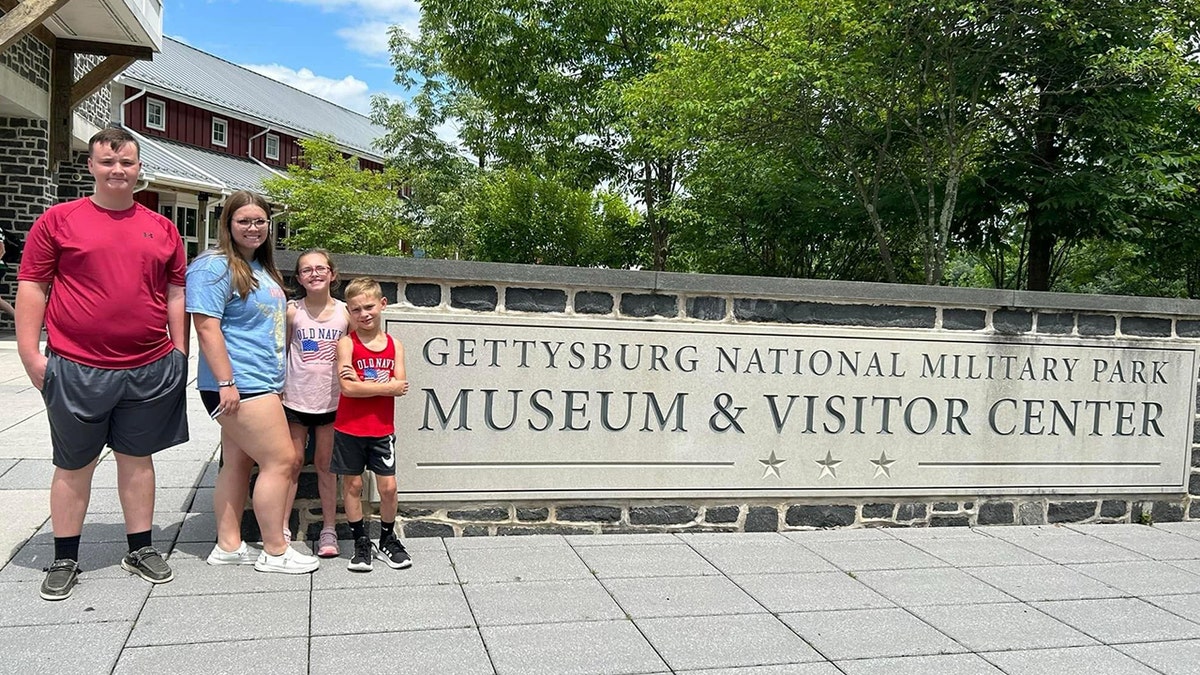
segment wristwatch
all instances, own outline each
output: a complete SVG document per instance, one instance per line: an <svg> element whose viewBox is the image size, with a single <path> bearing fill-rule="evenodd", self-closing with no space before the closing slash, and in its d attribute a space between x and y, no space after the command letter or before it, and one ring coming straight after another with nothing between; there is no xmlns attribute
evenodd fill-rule
<svg viewBox="0 0 1200 675"><path fill-rule="evenodd" d="M229 379L231 380L219 381L216 382L217 386L221 388L235 386L235 379Z"/></svg>

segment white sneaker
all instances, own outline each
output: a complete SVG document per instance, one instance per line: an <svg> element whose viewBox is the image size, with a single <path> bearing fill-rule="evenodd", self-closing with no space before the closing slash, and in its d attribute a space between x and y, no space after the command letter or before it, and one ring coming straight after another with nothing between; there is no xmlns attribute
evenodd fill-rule
<svg viewBox="0 0 1200 675"><path fill-rule="evenodd" d="M216 544L207 558L208 565L254 565L260 554L260 549L251 548L244 540L239 547L234 552L226 552Z"/></svg>
<svg viewBox="0 0 1200 675"><path fill-rule="evenodd" d="M284 553L278 556L268 555L264 550L258 557L253 567L258 571L291 574L301 574L313 572L319 568L320 560L315 556L307 555L289 547Z"/></svg>

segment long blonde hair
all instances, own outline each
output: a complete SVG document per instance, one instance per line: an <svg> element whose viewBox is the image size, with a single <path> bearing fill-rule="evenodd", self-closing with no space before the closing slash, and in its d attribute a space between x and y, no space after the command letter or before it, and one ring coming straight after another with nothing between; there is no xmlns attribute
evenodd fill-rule
<svg viewBox="0 0 1200 675"><path fill-rule="evenodd" d="M226 257L234 291L244 300L252 292L259 287L248 262L244 259L233 241L232 230L234 213L244 206L255 205L262 209L265 214L270 215L270 204L261 196L253 192L241 190L233 193L226 200L220 215L219 221L217 250ZM274 229L268 224L268 237L254 252L253 257L276 282L282 288L286 287L284 281L274 262Z"/></svg>

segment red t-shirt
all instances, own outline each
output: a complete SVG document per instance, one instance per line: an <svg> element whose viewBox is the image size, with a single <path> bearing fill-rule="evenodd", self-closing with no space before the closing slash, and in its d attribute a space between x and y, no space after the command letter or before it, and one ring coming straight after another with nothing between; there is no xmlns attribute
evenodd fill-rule
<svg viewBox="0 0 1200 675"><path fill-rule="evenodd" d="M363 398L348 397L341 394L334 422L334 430L358 437L384 437L394 434L394 396L375 396ZM391 335L386 335L387 345L378 352L368 349L359 339L355 331L348 333L353 345L351 363L361 381L388 382L395 378L395 345Z"/></svg>
<svg viewBox="0 0 1200 675"><path fill-rule="evenodd" d="M167 355L173 347L167 328L167 285L185 286L186 259L181 239L172 221L137 204L125 211L109 211L96 205L87 197L51 207L33 226L27 238L17 280L51 283L45 318L49 349L68 359L89 366L108 369L128 369L146 365Z"/></svg>

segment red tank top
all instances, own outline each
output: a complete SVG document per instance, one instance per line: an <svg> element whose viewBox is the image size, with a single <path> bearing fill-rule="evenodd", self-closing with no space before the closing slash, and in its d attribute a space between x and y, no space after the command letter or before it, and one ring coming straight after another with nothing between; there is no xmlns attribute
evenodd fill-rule
<svg viewBox="0 0 1200 675"><path fill-rule="evenodd" d="M376 396L364 398L348 397L342 394L339 401L334 423L335 430L358 437L383 437L394 434L394 396ZM395 343L388 334L386 347L378 352L370 350L361 341L353 330L349 335L353 345L351 363L361 381L388 382L395 377Z"/></svg>

